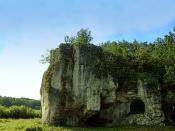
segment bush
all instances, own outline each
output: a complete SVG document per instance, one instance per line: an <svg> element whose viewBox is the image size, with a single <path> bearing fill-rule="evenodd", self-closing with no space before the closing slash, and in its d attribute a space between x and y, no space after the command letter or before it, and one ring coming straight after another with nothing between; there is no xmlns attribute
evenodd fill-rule
<svg viewBox="0 0 175 131"><path fill-rule="evenodd" d="M26 128L26 130L24 131L42 131L44 130L40 127L33 127L31 128Z"/></svg>
<svg viewBox="0 0 175 131"><path fill-rule="evenodd" d="M0 105L8 107L15 106L13 105L18 106L25 106L29 107L33 109L37 109L37 110L41 109L41 104L40 100L36 100L27 98L19 98L9 97L3 96L5 97L1 96L0 97Z"/></svg>
<svg viewBox="0 0 175 131"><path fill-rule="evenodd" d="M3 106L0 106L0 118L7 118L8 116L7 108Z"/></svg>
<svg viewBox="0 0 175 131"><path fill-rule="evenodd" d="M36 110L25 106L14 106L8 107L0 106L0 118L36 118L41 117L41 112L40 110Z"/></svg>

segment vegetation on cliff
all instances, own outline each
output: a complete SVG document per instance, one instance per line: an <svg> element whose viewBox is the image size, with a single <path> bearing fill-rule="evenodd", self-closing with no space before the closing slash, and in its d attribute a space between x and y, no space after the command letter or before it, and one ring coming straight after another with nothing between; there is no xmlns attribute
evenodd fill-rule
<svg viewBox="0 0 175 131"><path fill-rule="evenodd" d="M174 67L175 59L175 29L171 32L170 32L162 38L157 38L157 40L151 43L145 42L139 42L135 40L132 42L124 41L126 40L120 41L111 41L113 42L108 41L100 44L99 49L100 47L103 51L103 55L100 51L99 53L102 57L106 57L103 59L103 63L101 63L101 66L106 69L110 72L117 77L121 78L119 79L130 77L134 75L138 75L138 73L144 73L149 74L146 76L149 76L153 78L157 78L160 83L167 87L171 87L175 86L175 65ZM93 39L91 35L91 31L87 29L81 29L77 34L77 35L72 37L68 36L65 36L65 43L74 45L79 46L86 44L90 44ZM48 55L46 56L45 57L45 61L49 63L49 58L48 60L49 55ZM113 73L116 72L115 74Z"/></svg>
<svg viewBox="0 0 175 131"><path fill-rule="evenodd" d="M54 89L51 87L57 87L57 85L50 85L50 79L53 78L52 69L55 70L54 66L58 64L57 69L62 69L64 75L60 77L63 82L62 85L63 89L65 86L66 80L69 80L69 76L71 79L66 83L72 84L72 77L71 72L78 71L75 69L82 69L82 73L84 67L92 73L94 78L101 80L111 77L114 84L117 88L117 92L121 91L125 96L129 92L137 93L138 81L141 80L148 93L156 94L161 97L160 100L164 112L168 112L174 113L172 109L173 109L174 105L170 106L171 107L166 106L169 101L174 99L173 89L175 85L175 65L174 67L175 59L175 30L169 33L162 38L159 38L155 41L151 43L134 41L132 42L124 41L108 41L101 44L97 46L92 44L91 41L92 39L90 31L86 29L81 29L77 34L77 36L73 37L65 36L65 43L60 44L58 49L51 50L49 55L45 58L49 58L49 67L44 76L44 80L48 86L42 86L41 90L44 89L48 92L48 89ZM80 76L78 72L76 78ZM167 95L170 90L171 95ZM76 68L76 61L78 66ZM89 73L86 74L89 76ZM76 81L79 83L79 80ZM45 85L45 82L42 83ZM68 73L68 75L65 74Z"/></svg>
<svg viewBox="0 0 175 131"><path fill-rule="evenodd" d="M93 39L93 37L91 35L91 31L87 29L80 29L82 30L78 31L76 36L71 36L73 37L67 36L66 35L64 39L66 44L67 43L68 43L76 45L85 44L90 44Z"/></svg>
<svg viewBox="0 0 175 131"><path fill-rule="evenodd" d="M175 33L175 29L170 32L162 38L158 38L153 42L139 42L135 39L132 43L124 40L122 41L109 41L102 43L98 46L95 46L97 51L99 52L100 63L97 62L95 66L98 68L97 76L101 77L107 75L105 74L109 74L114 77L121 86L125 83L139 78L137 77L147 79L149 86L153 88L155 84L160 83L162 87L167 88L173 89L175 85ZM72 44L74 48L82 48L87 46L94 47L91 43L93 39L91 35L91 31L87 29L81 29L76 36L70 37L65 35L65 44ZM50 61L50 56L49 54L43 57L43 61L48 62Z"/></svg>
<svg viewBox="0 0 175 131"><path fill-rule="evenodd" d="M120 61L116 59L111 63L116 64L111 66L116 68L116 67L120 68L120 71L125 70L121 73L124 77L128 76L124 74L126 72L131 72L132 69L136 73L145 73L149 74L158 79L160 83L167 87L173 87L175 84L175 77L174 79L175 73L175 65L174 67L175 59L175 32L171 32L163 38L158 38L155 42L151 43L144 42L144 43L136 41L132 42L123 41L115 42L116 41L102 43L101 47L102 47L105 52L109 52L113 54L118 58L120 59ZM118 67L119 63L122 63L122 67ZM125 68L128 67L130 68Z"/></svg>

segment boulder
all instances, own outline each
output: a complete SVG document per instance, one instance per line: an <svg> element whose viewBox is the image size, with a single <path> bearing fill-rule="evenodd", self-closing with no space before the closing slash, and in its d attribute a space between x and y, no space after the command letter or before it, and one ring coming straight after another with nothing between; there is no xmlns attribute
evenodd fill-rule
<svg viewBox="0 0 175 131"><path fill-rule="evenodd" d="M59 48L51 51L50 58L50 64L48 68L45 72L43 76L41 88L42 121L44 123L53 125L74 126L113 126L127 124L149 125L153 124L156 125L160 125L164 119L164 115L161 109L161 95L157 95L153 92L148 91L144 79L139 79L135 80L135 86L136 92L131 90L123 91L119 86L117 78L113 77L109 71L108 73L108 68L103 68L104 58L105 56L103 50L98 46L87 44L82 45L74 46L70 44L60 44ZM131 109L131 103L138 99L143 102L144 107L144 111L140 112L142 114L132 114ZM148 122L152 119L152 123Z"/></svg>

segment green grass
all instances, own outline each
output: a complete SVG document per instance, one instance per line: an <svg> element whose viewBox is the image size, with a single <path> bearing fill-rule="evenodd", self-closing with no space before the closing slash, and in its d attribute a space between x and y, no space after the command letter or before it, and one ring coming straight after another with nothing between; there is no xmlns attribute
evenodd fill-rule
<svg viewBox="0 0 175 131"><path fill-rule="evenodd" d="M38 118L36 119L0 119L0 130L5 131L39 131L175 131L175 127L166 127L168 126L162 127L156 127L138 126L127 126L111 128L104 128L100 127L96 128L88 128L64 127L55 127L46 125L42 125L41 121L42 120Z"/></svg>

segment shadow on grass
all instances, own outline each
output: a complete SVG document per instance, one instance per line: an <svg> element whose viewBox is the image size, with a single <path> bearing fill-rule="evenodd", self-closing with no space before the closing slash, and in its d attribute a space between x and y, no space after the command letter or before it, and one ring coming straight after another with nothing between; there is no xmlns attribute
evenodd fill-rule
<svg viewBox="0 0 175 131"><path fill-rule="evenodd" d="M175 127L171 126L137 126L131 125L133 126L126 126L110 127L85 127L87 128L80 127L57 127L57 129L59 128L59 130L64 131L175 131Z"/></svg>

